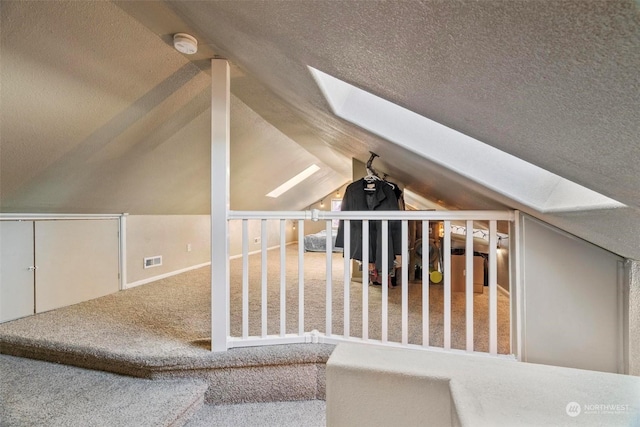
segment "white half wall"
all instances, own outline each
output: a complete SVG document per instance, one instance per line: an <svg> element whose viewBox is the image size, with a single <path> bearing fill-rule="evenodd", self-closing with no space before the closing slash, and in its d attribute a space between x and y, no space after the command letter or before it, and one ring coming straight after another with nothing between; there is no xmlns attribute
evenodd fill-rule
<svg viewBox="0 0 640 427"><path fill-rule="evenodd" d="M607 372L623 372L622 319L623 308L621 266L624 260L618 256L523 214L522 218L523 266L523 361Z"/></svg>
<svg viewBox="0 0 640 427"><path fill-rule="evenodd" d="M365 426L369 427L408 426L452 427L469 426L564 426L569 427L638 426L640 421L640 378L630 376L561 367L516 362L507 358L378 346L350 343L339 343L326 364L326 425L333 427Z"/></svg>

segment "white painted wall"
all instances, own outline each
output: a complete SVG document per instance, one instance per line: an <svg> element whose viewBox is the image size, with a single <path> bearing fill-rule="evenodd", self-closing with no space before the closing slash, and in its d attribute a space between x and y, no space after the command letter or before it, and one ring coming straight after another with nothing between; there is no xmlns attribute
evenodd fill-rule
<svg viewBox="0 0 640 427"><path fill-rule="evenodd" d="M523 361L609 372L622 372L622 301L619 268L622 258L523 214L522 234L523 238Z"/></svg>
<svg viewBox="0 0 640 427"><path fill-rule="evenodd" d="M507 291L510 291L509 263L509 253L508 249L504 248L500 248L496 251L497 259L497 282L500 287Z"/></svg>
<svg viewBox="0 0 640 427"><path fill-rule="evenodd" d="M168 275L210 263L210 215L132 215L127 217L126 246L127 280L127 287L134 286L145 283L161 276ZM159 266L145 269L143 265L144 257L162 256L163 264ZM191 245L191 251L188 251L187 245Z"/></svg>
<svg viewBox="0 0 640 427"><path fill-rule="evenodd" d="M229 223L230 244L229 249L230 256L242 255L242 220L234 220ZM248 220L248 240L249 244L248 249L249 253L261 250L262 244L261 220ZM266 247L271 248L280 245L280 220L267 220L265 225L267 234ZM297 233L293 229L293 222L289 220L285 220L285 243L291 242L297 238ZM257 243L255 239L260 239Z"/></svg>

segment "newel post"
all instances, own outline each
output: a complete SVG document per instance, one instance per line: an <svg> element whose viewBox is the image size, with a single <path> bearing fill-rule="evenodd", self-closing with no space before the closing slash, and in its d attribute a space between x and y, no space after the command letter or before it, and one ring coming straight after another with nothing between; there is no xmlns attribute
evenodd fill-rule
<svg viewBox="0 0 640 427"><path fill-rule="evenodd" d="M230 205L230 77L228 61L224 59L211 59L212 86L211 95L211 298L211 351L224 351L228 349L227 338L230 334L229 319L229 238L227 217Z"/></svg>

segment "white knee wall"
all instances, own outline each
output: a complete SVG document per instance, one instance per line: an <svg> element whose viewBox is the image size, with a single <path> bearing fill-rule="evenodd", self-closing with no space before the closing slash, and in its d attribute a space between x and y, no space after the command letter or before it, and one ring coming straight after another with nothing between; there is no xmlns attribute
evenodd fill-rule
<svg viewBox="0 0 640 427"><path fill-rule="evenodd" d="M381 347L367 345L344 343L337 346L327 364L326 381L327 427L354 426L471 426L574 425L578 426L615 425L638 425L640 421L640 378L630 376L519 362L483 356ZM580 414L574 413L576 403L579 407Z"/></svg>

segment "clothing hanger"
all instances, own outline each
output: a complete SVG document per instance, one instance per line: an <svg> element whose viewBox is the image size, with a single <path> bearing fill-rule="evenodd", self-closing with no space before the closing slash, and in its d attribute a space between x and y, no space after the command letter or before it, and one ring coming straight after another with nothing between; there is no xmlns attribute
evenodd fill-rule
<svg viewBox="0 0 640 427"><path fill-rule="evenodd" d="M388 184L394 191L396 187L396 185L395 184L391 182L386 179L388 175L385 173L382 179L383 181L384 182Z"/></svg>
<svg viewBox="0 0 640 427"><path fill-rule="evenodd" d="M368 168L367 169L367 175L363 178L368 182L381 181L381 178L372 170Z"/></svg>
<svg viewBox="0 0 640 427"><path fill-rule="evenodd" d="M364 190L367 192L372 192L376 191L376 181L380 181L380 178L367 168L368 174L364 177L365 185Z"/></svg>

